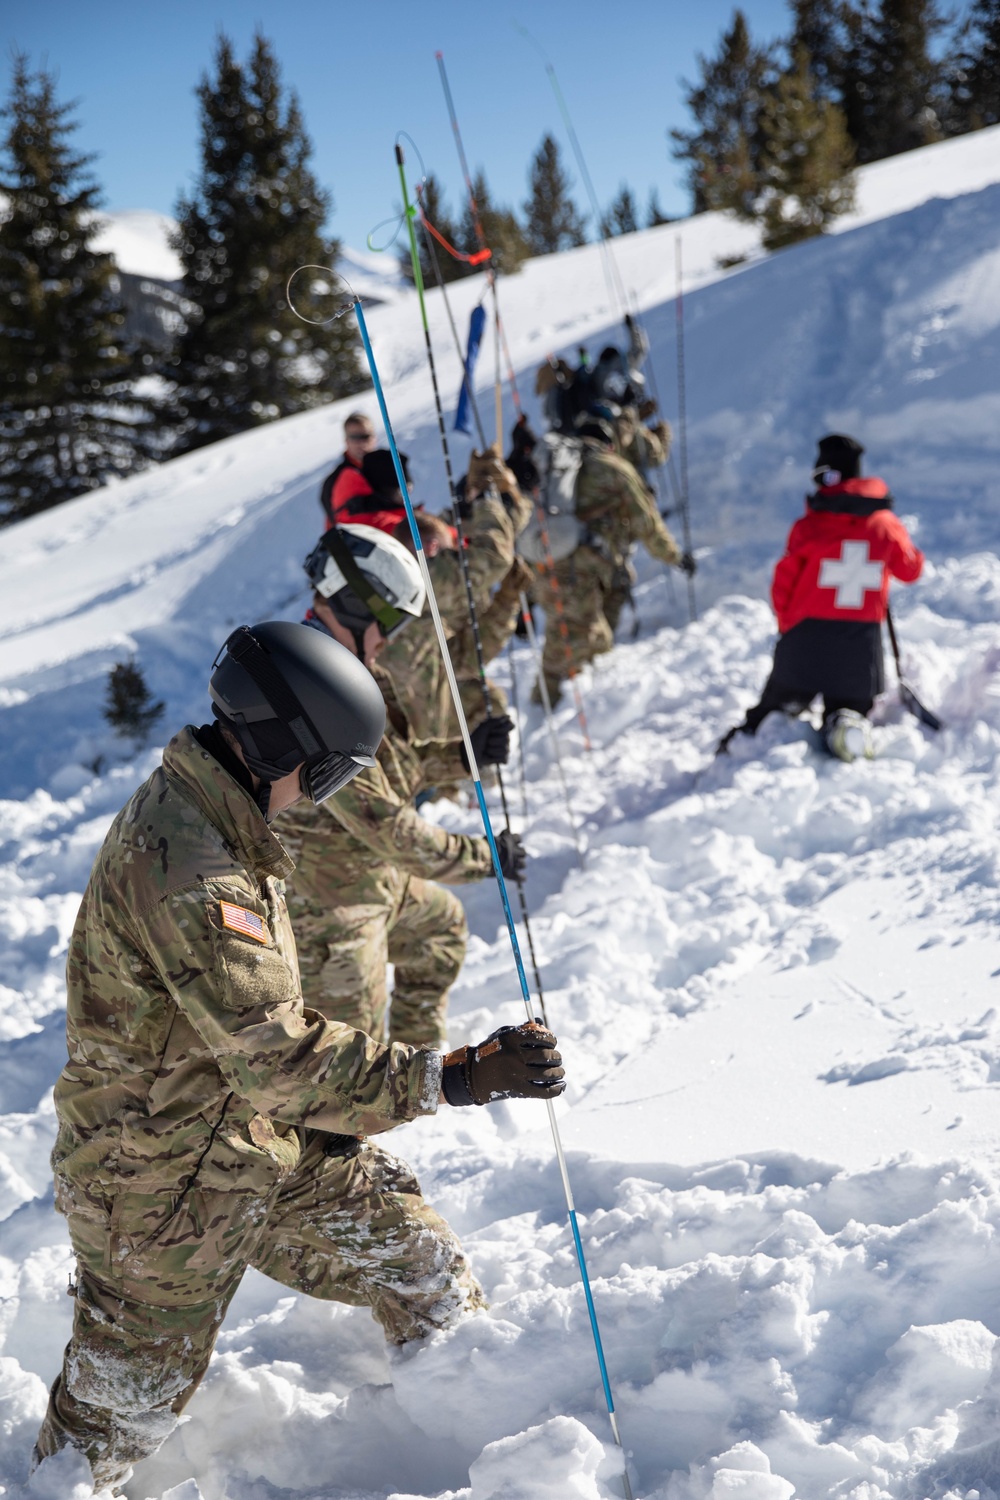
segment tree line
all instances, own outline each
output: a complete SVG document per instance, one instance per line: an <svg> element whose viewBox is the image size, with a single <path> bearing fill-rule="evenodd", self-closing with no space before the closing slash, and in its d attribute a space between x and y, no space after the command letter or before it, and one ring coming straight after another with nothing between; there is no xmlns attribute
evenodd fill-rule
<svg viewBox="0 0 1000 1500"><path fill-rule="evenodd" d="M699 58L700 79L684 88L695 128L671 131L675 157L686 163L693 211L724 210L762 223L764 246L771 250L823 231L832 219L853 206L853 168L1000 122L1000 0L974 0L963 16L946 15L935 0L791 0L792 24L789 36L767 46L753 40L745 14L737 9L713 56Z"/></svg>
<svg viewBox="0 0 1000 1500"><path fill-rule="evenodd" d="M178 200L172 245L183 268L169 339L152 339L135 314L135 291L108 255L95 250L101 198L90 158L73 149L73 106L58 101L53 76L16 54L5 120L0 191L0 524L31 515L155 462L357 391L368 383L348 319L322 326L301 322L286 304L287 277L301 264L335 265L340 245L323 231L333 203L309 166L312 149L295 92L284 90L273 49L259 32L244 64L224 34L197 91L201 121L200 171L194 191ZM671 131L674 155L686 164L693 211L724 210L761 222L765 247L774 249L822 231L853 203L853 167L1000 121L1000 0L974 0L963 20L942 17L937 0L792 0L790 36L769 46L756 42L738 9L712 57L699 59L700 79L684 87L694 128ZM585 243L589 233L616 235L667 222L654 189L643 211L625 181L596 226L577 207L556 140L546 133L532 161L521 215L494 200L481 170L472 183L478 214L497 268L511 273L529 256L550 254ZM421 236L422 271L428 285L471 273L467 257L480 247L471 207L454 217L437 178L428 176L419 193L424 214L457 255Z"/></svg>
<svg viewBox="0 0 1000 1500"><path fill-rule="evenodd" d="M546 132L531 163L528 176L529 194L522 206L522 218L509 206L496 204L482 169L475 173L471 185L479 221L496 269L508 273L516 271L527 258L560 252L588 243L588 216L580 212L572 196L572 184L555 138ZM466 259L480 249L479 235L469 203L456 219L447 203L443 187L432 173L420 185L418 197L422 215L457 254L449 252L436 238L432 248L425 234L418 239L423 277L427 285L454 281L482 269ZM660 207L657 191L651 191L645 213L639 208L632 189L624 182L598 225L600 234L620 235L670 222ZM409 254L403 251L398 262L404 277L413 279Z"/></svg>

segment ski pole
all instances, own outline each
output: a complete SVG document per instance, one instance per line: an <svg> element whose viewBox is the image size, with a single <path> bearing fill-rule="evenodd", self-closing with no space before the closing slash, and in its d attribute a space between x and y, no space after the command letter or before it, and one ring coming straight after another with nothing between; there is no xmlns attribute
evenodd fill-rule
<svg viewBox="0 0 1000 1500"><path fill-rule="evenodd" d="M521 738L520 731L521 717L519 691L514 645L515 638L512 633L508 643L508 665L510 673L512 701L519 728L519 739ZM524 754L520 758L520 778L523 808L523 814L526 827L529 820L529 806L528 787Z"/></svg>
<svg viewBox="0 0 1000 1500"><path fill-rule="evenodd" d="M549 548L543 514L536 496L536 508L557 618L557 628L565 648L568 671L586 750L591 753L592 747L580 690L577 680L554 562ZM470 214L481 252L488 249L470 175L454 101L442 53L438 51L436 55L442 86L468 197ZM492 293L497 337L502 343L507 363L508 379L518 419L524 417L506 337L501 318L495 269L491 258L487 265L487 281ZM426 236L437 280L444 299L458 354L462 358L461 347L450 311L447 294L430 236ZM485 445L483 430L471 385L465 382L481 442ZM500 442L500 399L497 385L497 429ZM548 702L547 689L542 700Z"/></svg>
<svg viewBox="0 0 1000 1500"><path fill-rule="evenodd" d="M486 717L492 713L477 611L465 547L465 539L451 465L450 453L425 302L423 281L414 227L415 208L410 203L402 148L397 141L395 149L408 234L414 279L418 299L447 479L456 525L459 564L465 590ZM524 888L524 880L522 875L515 882L532 965L539 1004L547 1024L544 993L534 945ZM510 830L510 816L503 776L498 765L495 769L506 827Z"/></svg>
<svg viewBox="0 0 1000 1500"><path fill-rule="evenodd" d="M553 65L540 45L527 28L515 22L516 29L529 40L540 54L562 117L589 201L601 247L606 281L612 303L616 303L623 320L628 310L624 287L602 218L593 184L582 149Z"/></svg>
<svg viewBox="0 0 1000 1500"><path fill-rule="evenodd" d="M586 751L592 754L592 745L577 674L573 661L562 596L549 543L544 513L536 494L534 502L545 559L545 565L553 593L556 627L564 646L567 663L567 672ZM421 218L425 243L447 316L456 351L463 368L463 384L466 391L481 446L486 449L487 443L477 400L463 356L461 342L452 312L447 286L442 275L433 236L428 233L425 220ZM547 687L540 693L550 724L550 733L556 735Z"/></svg>
<svg viewBox="0 0 1000 1500"><path fill-rule="evenodd" d="M459 690L413 507L390 421L381 382L360 300L356 298L342 312L354 310L408 519L416 555L421 572L475 790L476 798L490 850L526 1015L530 1021L534 1019L529 989L499 856ZM546 1106L592 1333L608 1415L615 1443L622 1452L625 1500L633 1499L605 1356L579 1228L575 1202L553 1102L547 1099Z"/></svg>
<svg viewBox="0 0 1000 1500"><path fill-rule="evenodd" d="M578 720L581 728L584 746L588 754L592 754L592 746L586 714L574 664L568 624L551 548L544 510L537 492L535 498L535 510L546 568L552 589L556 629L562 642ZM547 685L544 681L541 656L539 659L539 694L544 704L551 706ZM552 622L547 622L547 631L552 628Z"/></svg>
<svg viewBox="0 0 1000 1500"><path fill-rule="evenodd" d="M601 258L604 268L604 279L610 292L610 300L617 303L623 321L628 327L628 301L609 234L603 220L591 176L568 106L552 64L541 46L527 27L514 25L534 45L541 57L559 108L588 197L601 245ZM684 500L684 551L691 552L691 529L687 517L687 498ZM688 575L688 611L692 619L697 619L697 611L694 605L694 580ZM685 496L687 496L687 478L685 478Z"/></svg>
<svg viewBox="0 0 1000 1500"><path fill-rule="evenodd" d="M557 771L561 784L568 817L576 848L579 866L583 865L584 855L579 832L573 812L571 801L560 754L558 736L555 730L553 714L548 689L541 666L541 656L531 613L526 596L522 593L520 597L521 616L536 666L546 722L552 745ZM513 658L510 666L513 674Z"/></svg>
<svg viewBox="0 0 1000 1500"><path fill-rule="evenodd" d="M435 55L469 202L471 219L481 252L488 248L474 192L456 111L442 52L438 51ZM516 413L519 418L523 412L510 353L500 315L496 270L491 256L486 265L486 278L493 297L497 342L502 345L507 367L507 376ZM498 442L502 442L501 417L498 412Z"/></svg>
<svg viewBox="0 0 1000 1500"><path fill-rule="evenodd" d="M685 552L690 555L691 547L688 471L686 383L685 344L685 329L683 296L682 246L679 233L675 242L676 254L676 330L680 472L681 476L680 499L683 543ZM687 590L690 621L694 622L697 618L693 577L688 573L687 578Z"/></svg>
<svg viewBox="0 0 1000 1500"><path fill-rule="evenodd" d="M680 502L680 486L677 476L675 460L671 445L666 459L669 484L677 503L675 508L682 513L682 506ZM662 414L663 410L656 374L656 368L652 356L651 341L646 364L649 373L651 393L657 408ZM673 568L666 568L666 573L671 600L671 610L676 605L676 595L674 585ZM658 508L660 508L661 498L659 482L654 478L651 483ZM637 301L633 292L633 317L640 328ZM665 519L670 512L661 510L661 514Z"/></svg>
<svg viewBox="0 0 1000 1500"><path fill-rule="evenodd" d="M943 721L923 704L904 677L898 640L891 611L887 608L886 621L897 674L901 703L911 714L927 727L934 731L943 729Z"/></svg>

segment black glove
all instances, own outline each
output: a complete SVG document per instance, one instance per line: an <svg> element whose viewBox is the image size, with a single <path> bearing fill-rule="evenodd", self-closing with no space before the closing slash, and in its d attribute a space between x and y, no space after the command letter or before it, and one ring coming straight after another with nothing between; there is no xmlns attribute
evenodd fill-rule
<svg viewBox="0 0 1000 1500"><path fill-rule="evenodd" d="M678 565L681 571L688 577L693 577L697 570L697 564L694 555L689 551L684 551Z"/></svg>
<svg viewBox="0 0 1000 1500"><path fill-rule="evenodd" d="M493 1032L483 1043L459 1049L443 1058L442 1088L446 1101L454 1106L481 1105L510 1098L554 1098L565 1090L564 1071L555 1036L537 1020L516 1026L504 1026Z"/></svg>
<svg viewBox="0 0 1000 1500"><path fill-rule="evenodd" d="M510 736L514 728L513 720L509 716L505 715L501 717L488 717L469 734L477 765L505 764L508 760L510 751ZM470 768L467 754L463 743L462 750L462 760L466 770Z"/></svg>
<svg viewBox="0 0 1000 1500"><path fill-rule="evenodd" d="M459 519L464 522L471 520L473 512L473 502L467 493L466 477L462 476L455 484L454 489L455 508Z"/></svg>
<svg viewBox="0 0 1000 1500"><path fill-rule="evenodd" d="M527 860L527 853L519 835L511 830L505 828L495 838L501 871L505 880L513 880L519 884L523 878Z"/></svg>

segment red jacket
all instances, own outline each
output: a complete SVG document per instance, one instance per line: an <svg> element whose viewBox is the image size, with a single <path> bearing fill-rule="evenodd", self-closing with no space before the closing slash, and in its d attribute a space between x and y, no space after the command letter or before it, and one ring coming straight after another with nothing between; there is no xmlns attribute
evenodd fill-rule
<svg viewBox="0 0 1000 1500"><path fill-rule="evenodd" d="M327 513L326 530L335 524L364 524L391 534L405 517L405 509L401 503L387 508L384 498L376 493L360 469L346 459L334 474L329 496L330 507Z"/></svg>
<svg viewBox="0 0 1000 1500"><path fill-rule="evenodd" d="M822 487L807 502L807 513L792 526L783 556L776 565L772 583L772 599L781 635L806 618L851 621L882 622L888 606L890 575L909 584L921 575L924 557L912 542L901 520L891 511L889 491L881 478L846 480L835 486Z"/></svg>

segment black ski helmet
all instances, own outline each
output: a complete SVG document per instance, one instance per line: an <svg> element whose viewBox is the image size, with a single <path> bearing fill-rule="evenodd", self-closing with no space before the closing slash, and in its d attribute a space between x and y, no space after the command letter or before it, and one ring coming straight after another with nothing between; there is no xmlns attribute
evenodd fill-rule
<svg viewBox="0 0 1000 1500"><path fill-rule="evenodd" d="M842 434L830 434L819 440L813 472L814 481L821 485L833 485L845 480L861 477L861 458L865 451L863 445L852 437Z"/></svg>
<svg viewBox="0 0 1000 1500"><path fill-rule="evenodd" d="M361 466L363 476L371 486L374 493L381 498L397 495L401 496L398 479L391 451L386 449L376 449L365 454ZM407 453L398 453L406 484L410 487L412 482ZM403 508L402 498L397 501L399 508Z"/></svg>
<svg viewBox="0 0 1000 1500"><path fill-rule="evenodd" d="M615 403L620 407L634 403L637 398L636 390L644 385L644 378L639 371L629 365L620 349L612 344L602 349L593 373L592 382L593 391L599 401Z"/></svg>
<svg viewBox="0 0 1000 1500"><path fill-rule="evenodd" d="M537 465L532 456L539 440L528 423L526 416L522 414L515 423L511 433L511 450L506 459L507 465L513 473L520 489L528 494L539 486L541 477Z"/></svg>
<svg viewBox="0 0 1000 1500"><path fill-rule="evenodd" d="M249 769L262 781L257 803L266 817L270 785L302 764L301 781L303 792L312 802L321 803L350 781L362 768L371 766L385 727L385 704L378 684L357 658L322 631L294 622L271 621L234 630L217 657L209 686L215 715L237 738Z"/></svg>

